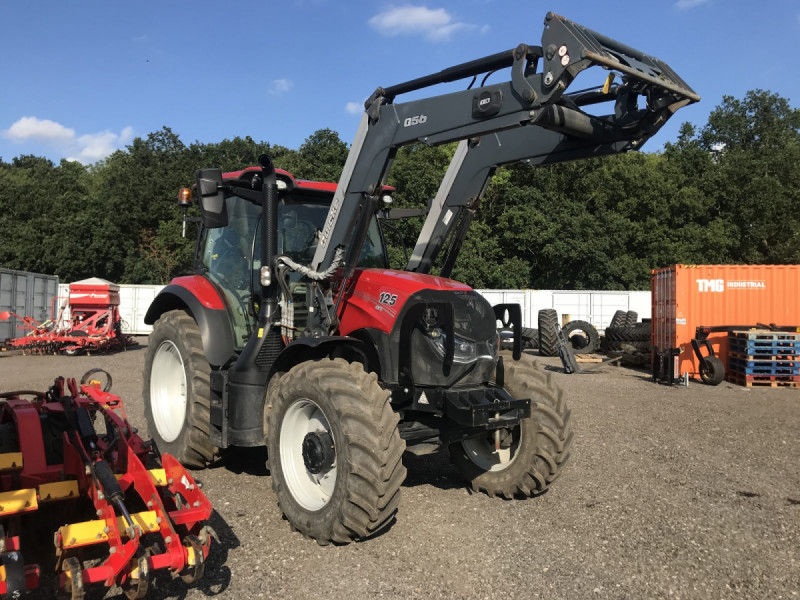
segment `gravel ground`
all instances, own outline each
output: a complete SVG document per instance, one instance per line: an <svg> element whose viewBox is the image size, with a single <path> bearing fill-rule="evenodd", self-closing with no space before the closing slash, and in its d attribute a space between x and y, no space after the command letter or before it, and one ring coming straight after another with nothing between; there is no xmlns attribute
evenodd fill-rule
<svg viewBox="0 0 800 600"><path fill-rule="evenodd" d="M468 493L445 455L406 458L408 474L397 522L378 538L341 547L321 547L291 530L278 511L261 449L234 452L210 469L196 473L216 510L211 523L219 541L213 548L204 580L198 588L187 590L177 583L162 582L152 598L358 598L796 598L800 592L800 389L746 388L724 383L714 388L692 383L688 389L653 385L645 372L607 366L599 372L568 376L557 371L558 359L541 359L568 393L575 435L574 454L561 479L542 498L508 501ZM0 356L0 390L45 389L56 375L80 377L88 368L102 367L114 375L114 392L122 396L131 420L145 431L141 387L144 347L122 353L95 357L35 357L6 354Z"/></svg>

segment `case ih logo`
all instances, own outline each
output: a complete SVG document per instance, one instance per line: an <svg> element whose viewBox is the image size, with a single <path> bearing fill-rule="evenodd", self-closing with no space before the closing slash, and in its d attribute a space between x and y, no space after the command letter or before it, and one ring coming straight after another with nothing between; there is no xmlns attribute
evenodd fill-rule
<svg viewBox="0 0 800 600"><path fill-rule="evenodd" d="M722 279L697 279L698 289L699 292L723 292L727 289L764 289L766 286L764 281L736 281L732 280L726 281Z"/></svg>

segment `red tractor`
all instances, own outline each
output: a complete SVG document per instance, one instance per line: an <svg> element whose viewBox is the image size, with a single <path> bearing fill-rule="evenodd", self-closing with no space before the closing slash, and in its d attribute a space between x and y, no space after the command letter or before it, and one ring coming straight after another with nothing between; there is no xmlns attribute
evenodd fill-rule
<svg viewBox="0 0 800 600"><path fill-rule="evenodd" d="M571 450L570 414L562 392L530 357L521 355L521 313L518 305L491 306L467 285L428 273L433 260L449 239L446 264L452 267L471 216L495 166L532 156L534 165L638 149L679 108L699 98L665 63L549 12L541 46L525 45L389 88L378 88L370 98L338 184L298 181L261 157L261 166L223 175L219 169L198 170L196 188L202 215L194 275L177 278L156 297L144 320L154 325L146 356L144 390L149 430L159 447L192 467L203 467L226 447L267 445L272 482L281 509L293 527L323 544L367 537L386 526L396 511L406 471L401 458L405 451L422 454L445 448L471 488L507 498L532 496L544 492L561 473ZM392 195L384 185L395 150L410 143L440 144L462 140L406 271L390 270L379 218ZM510 67L510 81L402 103L395 102L396 96L442 82L477 76ZM593 66L609 69L622 81L570 94L564 93L578 73ZM515 351L500 353L497 320L513 326ZM498 157L480 150L507 138L517 150ZM584 108L603 102L613 103L612 114L596 116ZM461 180L469 197L455 197Z"/></svg>

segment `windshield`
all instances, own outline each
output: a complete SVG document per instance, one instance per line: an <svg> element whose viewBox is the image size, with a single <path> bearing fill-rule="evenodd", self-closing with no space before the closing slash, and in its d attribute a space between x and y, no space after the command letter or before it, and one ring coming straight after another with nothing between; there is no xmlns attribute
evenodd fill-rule
<svg viewBox="0 0 800 600"><path fill-rule="evenodd" d="M301 196L288 195L280 200L278 216L278 254L284 254L303 264L309 265L314 257L319 239L319 234L325 223L329 209L329 198L323 201ZM374 215L370 223L366 240L358 263L358 267L369 268L375 267L382 268L388 267L383 248L383 243L377 219Z"/></svg>

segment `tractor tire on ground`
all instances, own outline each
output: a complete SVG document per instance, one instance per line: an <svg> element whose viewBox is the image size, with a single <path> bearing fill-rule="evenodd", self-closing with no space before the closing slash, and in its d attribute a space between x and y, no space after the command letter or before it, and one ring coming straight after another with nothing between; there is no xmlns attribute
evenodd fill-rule
<svg viewBox="0 0 800 600"><path fill-rule="evenodd" d="M576 320L568 323L561 329L566 339L571 343L572 349L574 354L589 354L598 350L600 345L600 340L598 331L591 323L580 320Z"/></svg>
<svg viewBox="0 0 800 600"><path fill-rule="evenodd" d="M625 325L631 327L638 323L638 313L635 311L627 311Z"/></svg>
<svg viewBox="0 0 800 600"><path fill-rule="evenodd" d="M703 382L707 384L716 386L724 380L725 374L724 362L716 356L705 356L705 362L700 362L700 375Z"/></svg>
<svg viewBox="0 0 800 600"><path fill-rule="evenodd" d="M539 351L542 356L556 356L558 352L558 347L557 334L559 326L558 321L558 315L555 309L543 309L538 312L538 323Z"/></svg>
<svg viewBox="0 0 800 600"><path fill-rule="evenodd" d="M533 328L522 328L521 332L523 349L537 349L539 341L539 334L537 329Z"/></svg>
<svg viewBox="0 0 800 600"><path fill-rule="evenodd" d="M210 367L204 353L199 329L193 318L183 311L177 310L165 313L157 320L149 337L144 369L143 393L148 430L159 450L174 455L185 467L204 468L215 456L218 449L209 442L210 414Z"/></svg>
<svg viewBox="0 0 800 600"><path fill-rule="evenodd" d="M642 352L650 352L651 330L651 323L638 323L633 326L616 327L614 328L610 327L605 330L604 347L605 351L618 351L623 350L622 343L626 344L633 345Z"/></svg>
<svg viewBox="0 0 800 600"><path fill-rule="evenodd" d="M382 389L375 374L365 372L361 364L328 358L302 363L289 370L280 380L268 418L268 452L272 483L280 508L292 527L323 545L333 542L344 544L371 536L389 525L396 512L406 471L402 461L405 444L398 431L399 416L391 408L389 391Z"/></svg>
<svg viewBox="0 0 800 600"><path fill-rule="evenodd" d="M632 348L636 351L645 354L650 354L651 350L651 343L648 341L625 341L620 343L620 349L624 351L625 350Z"/></svg>
<svg viewBox="0 0 800 600"><path fill-rule="evenodd" d="M627 319L627 311L617 310L614 314L608 328L613 328L618 327L625 326Z"/></svg>
<svg viewBox="0 0 800 600"><path fill-rule="evenodd" d="M530 497L544 492L560 475L570 455L573 435L570 425L570 414L565 401L563 392L530 356L524 354L519 361L514 361L509 353L503 353L505 369L505 388L514 398L531 398L531 416L510 431L505 429L500 451L496 453L493 433L450 445L451 459L474 491L482 491L491 496L501 496L508 499L516 497Z"/></svg>

